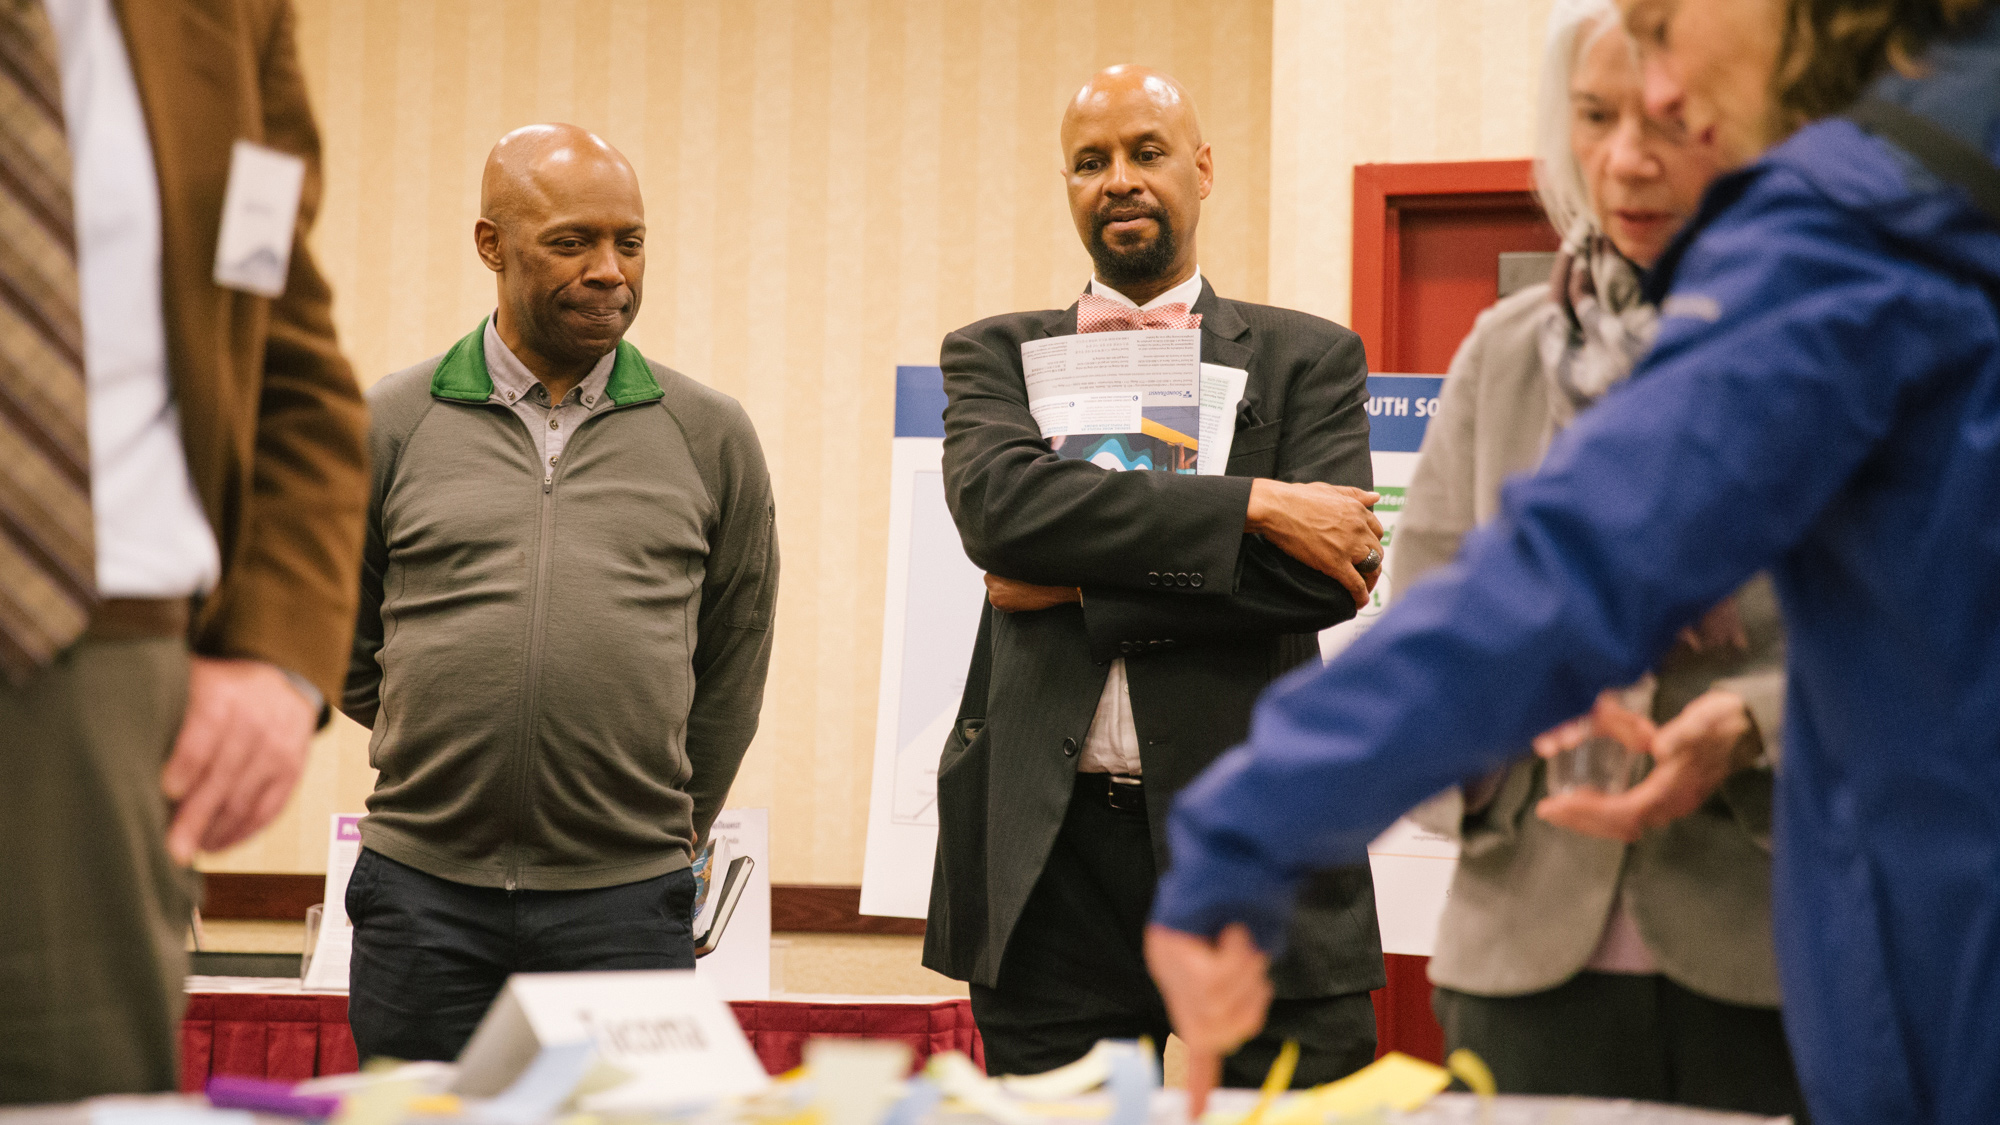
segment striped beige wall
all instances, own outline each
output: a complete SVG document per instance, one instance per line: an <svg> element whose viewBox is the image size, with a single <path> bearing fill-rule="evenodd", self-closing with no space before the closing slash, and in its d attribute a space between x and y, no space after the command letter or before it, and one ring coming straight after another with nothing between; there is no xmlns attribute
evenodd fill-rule
<svg viewBox="0 0 2000 1125"><path fill-rule="evenodd" d="M860 877L879 655L893 366L934 362L943 332L988 314L1068 303L1088 276L1057 179L1056 125L1064 101L1092 71L1116 61L1141 61L1177 73L1194 91L1217 159L1217 188L1203 216L1202 267L1226 293L1262 301L1276 232L1269 229L1273 30L1266 0L300 0L299 45L325 139L326 197L316 245L335 288L341 336L365 383L441 350L492 307L493 287L470 244L480 165L494 138L520 123L564 119L600 132L632 159L642 179L651 227L647 296L632 338L646 352L744 401L761 434L774 472L785 565L774 662L762 726L731 800L771 808L776 880L854 883ZM327 814L358 809L370 785L365 732L344 721L317 744L304 786L285 816L257 839L207 862L215 870L310 871L322 868Z"/></svg>
<svg viewBox="0 0 2000 1125"><path fill-rule="evenodd" d="M1269 293L1275 302L1345 322L1351 302L1352 168L1359 163L1521 158L1531 155L1532 108L1549 0L1274 0Z"/></svg>

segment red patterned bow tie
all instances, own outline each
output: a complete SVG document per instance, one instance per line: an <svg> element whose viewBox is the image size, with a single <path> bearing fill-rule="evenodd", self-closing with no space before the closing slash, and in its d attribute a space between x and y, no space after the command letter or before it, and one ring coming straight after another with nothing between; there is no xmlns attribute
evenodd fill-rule
<svg viewBox="0 0 2000 1125"><path fill-rule="evenodd" d="M1086 291L1078 301L1078 333L1116 331L1199 328L1202 320L1201 314L1190 312L1188 304L1177 302L1144 310Z"/></svg>

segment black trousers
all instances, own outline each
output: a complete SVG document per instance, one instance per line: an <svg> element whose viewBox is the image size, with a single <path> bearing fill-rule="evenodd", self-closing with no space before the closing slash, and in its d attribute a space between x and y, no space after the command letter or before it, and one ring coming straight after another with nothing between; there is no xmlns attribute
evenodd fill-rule
<svg viewBox="0 0 2000 1125"><path fill-rule="evenodd" d="M1036 1074L1079 1059L1100 1039L1149 1037L1162 1050L1171 1027L1163 1002L1144 964L1142 943L1157 878L1145 803L1125 797L1126 810L1111 807L1103 775L1080 774L1052 853L1024 909L1003 956L998 987L971 986L971 1001L990 1074ZM1373 1061L1376 1043L1373 1006L1367 993L1275 1001L1263 1033L1225 1062L1223 1082L1230 1086L1260 1085L1283 1040L1298 1039L1302 1050L1293 1085L1301 1088L1335 1080Z"/></svg>
<svg viewBox="0 0 2000 1125"><path fill-rule="evenodd" d="M460 884L430 875L364 848L349 883L344 904L355 928L350 973L350 1023L361 1059L455 1060L512 972L694 968L692 913L696 882L687 868L633 884L578 891L508 891Z"/></svg>
<svg viewBox="0 0 2000 1125"><path fill-rule="evenodd" d="M1444 1030L1448 1049L1470 1048L1488 1064L1502 1093L1639 1099L1774 1116L1788 1114L1805 1125L1805 1107L1777 1010L1733 1005L1701 996L1660 975L1629 975L1586 972L1551 990L1519 997L1491 998L1434 988L1433 1005Z"/></svg>

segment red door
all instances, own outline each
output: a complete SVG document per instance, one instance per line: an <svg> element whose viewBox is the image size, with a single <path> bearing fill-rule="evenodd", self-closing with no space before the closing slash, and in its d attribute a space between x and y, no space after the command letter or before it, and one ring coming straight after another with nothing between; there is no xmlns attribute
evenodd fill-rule
<svg viewBox="0 0 2000 1125"><path fill-rule="evenodd" d="M1477 314L1498 300L1499 258L1505 253L1554 251L1560 242L1533 196L1530 161L1519 160L1451 163L1360 165L1355 170L1354 201L1353 326L1365 342L1372 371L1442 375Z"/></svg>

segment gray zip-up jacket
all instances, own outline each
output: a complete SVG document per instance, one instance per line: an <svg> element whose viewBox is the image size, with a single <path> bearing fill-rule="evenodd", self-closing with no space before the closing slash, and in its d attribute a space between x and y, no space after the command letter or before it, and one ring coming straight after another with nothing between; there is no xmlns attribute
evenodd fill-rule
<svg viewBox="0 0 2000 1125"><path fill-rule="evenodd" d="M369 760L380 773L360 830L365 847L453 882L512 889L585 889L638 881L682 868L720 808L757 726L769 656L778 571L773 502L763 453L748 417L734 400L644 357L622 342L603 394L575 428L554 472L546 477L527 425L495 394L482 349L483 325L441 356L389 376L370 391L373 476L358 625L342 711L373 730Z"/></svg>

